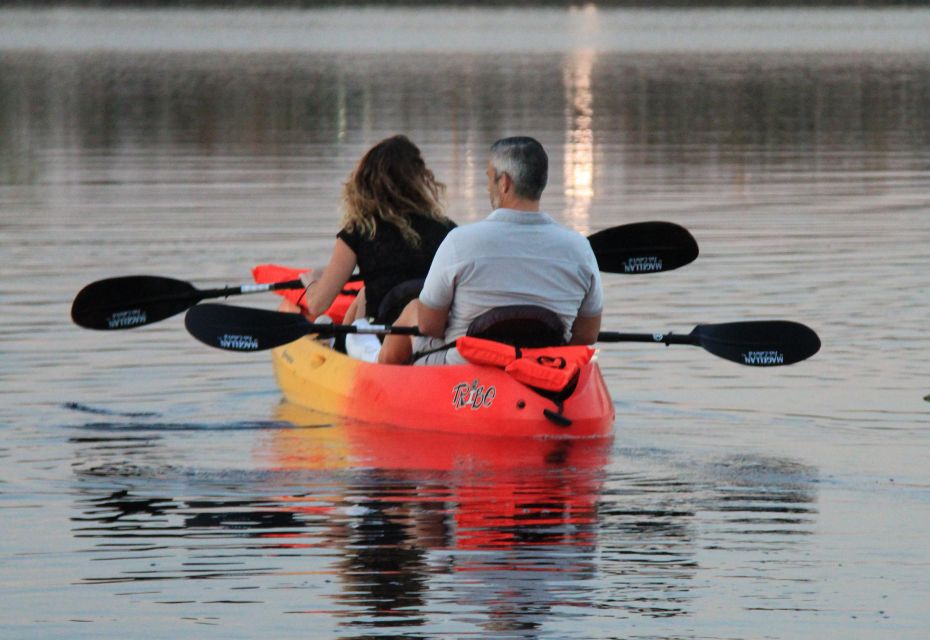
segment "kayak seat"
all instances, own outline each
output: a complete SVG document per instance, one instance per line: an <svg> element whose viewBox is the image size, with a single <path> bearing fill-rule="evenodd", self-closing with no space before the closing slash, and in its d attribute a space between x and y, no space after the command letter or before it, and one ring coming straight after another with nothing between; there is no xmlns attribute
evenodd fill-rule
<svg viewBox="0 0 930 640"><path fill-rule="evenodd" d="M491 309L476 317L470 324L466 332L467 336L491 340L522 348L533 348L565 345L564 326L558 315L549 309L535 305L510 305Z"/></svg>
<svg viewBox="0 0 930 640"><path fill-rule="evenodd" d="M375 316L376 322L380 324L392 324L411 301L418 298L426 278L418 278L404 281L395 286L383 297Z"/></svg>
<svg viewBox="0 0 930 640"><path fill-rule="evenodd" d="M512 305L494 308L478 316L470 324L465 336L490 340L523 349L566 346L564 324L555 312L537 305ZM580 370L577 364L562 372L556 369L544 370L553 363L532 362L517 355L517 360L505 367L506 371L529 386L536 393L553 401L557 410L544 409L543 413L548 420L561 427L570 427L572 420L563 415L564 402L576 389ZM585 360L590 359L590 353Z"/></svg>

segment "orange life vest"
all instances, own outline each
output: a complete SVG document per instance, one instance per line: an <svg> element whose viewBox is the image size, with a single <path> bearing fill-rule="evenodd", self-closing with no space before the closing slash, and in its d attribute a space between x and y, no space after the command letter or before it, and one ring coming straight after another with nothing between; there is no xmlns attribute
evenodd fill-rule
<svg viewBox="0 0 930 640"><path fill-rule="evenodd" d="M310 270L308 269L299 269L273 264L263 264L252 268L253 277L256 283L262 284L280 282L299 278L301 274ZM354 300L354 296L341 294L336 297L331 307L325 312L336 324L341 323L348 308ZM274 292L300 307L302 311L307 312L306 299L306 292L302 289L285 289ZM359 290L364 284L360 281L351 281L346 283L345 290Z"/></svg>
<svg viewBox="0 0 930 640"><path fill-rule="evenodd" d="M548 391L561 391L570 384L580 369L593 357L594 349L588 346L579 345L521 349L507 344L475 337L466 336L456 339L456 347L464 359L473 364L495 366L503 369L515 379L525 384Z"/></svg>

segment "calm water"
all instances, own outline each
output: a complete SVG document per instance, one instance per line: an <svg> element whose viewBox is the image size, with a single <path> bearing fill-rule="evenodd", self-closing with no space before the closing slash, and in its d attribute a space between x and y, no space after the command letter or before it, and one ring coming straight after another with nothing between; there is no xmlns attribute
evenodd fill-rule
<svg viewBox="0 0 930 640"><path fill-rule="evenodd" d="M89 13L0 11L0 636L5 638L254 637L349 638L484 637L515 638L925 638L927 626L930 514L930 342L930 52L928 11L399 11ZM689 347L605 345L599 357L619 411L615 439L605 443L487 443L345 424L280 403L267 357L210 351L186 335L180 317L133 332L89 333L69 324L69 302L80 287L95 279L138 272L174 276L204 287L245 282L256 263L324 264L337 226L340 183L367 146L394 131L410 134L449 189L450 214L461 223L486 215L483 171L487 146L503 134L532 133L549 148L553 171L543 203L559 220L584 232L638 220L670 219L691 228L703 250L697 263L667 275L606 277L606 329L688 331L695 323L767 318L798 319L819 331L825 347L813 360L785 369L745 369ZM271 295L243 301L272 309Z"/></svg>

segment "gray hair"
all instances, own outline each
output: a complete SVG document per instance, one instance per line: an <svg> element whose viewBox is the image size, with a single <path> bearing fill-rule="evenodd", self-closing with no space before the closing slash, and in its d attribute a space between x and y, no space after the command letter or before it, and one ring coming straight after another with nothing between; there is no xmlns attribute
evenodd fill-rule
<svg viewBox="0 0 930 640"><path fill-rule="evenodd" d="M509 175L513 181L516 195L520 197L535 201L540 200L548 179L548 156L540 143L532 137L519 136L500 139L491 146L491 163L497 177L504 173Z"/></svg>

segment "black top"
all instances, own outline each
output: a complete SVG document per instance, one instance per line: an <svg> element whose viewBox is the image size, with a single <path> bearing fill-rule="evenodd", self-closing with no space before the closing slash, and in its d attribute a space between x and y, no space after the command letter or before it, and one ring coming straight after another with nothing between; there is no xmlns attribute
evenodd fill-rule
<svg viewBox="0 0 930 640"><path fill-rule="evenodd" d="M395 286L405 281L425 277L438 248L445 237L456 225L450 221L439 221L418 215L410 215L411 227L419 234L421 242L415 249L406 242L397 227L390 223L378 222L374 239L359 231L349 232L343 228L336 236L341 239L355 252L360 275L365 284L366 316L376 316L383 297Z"/></svg>

